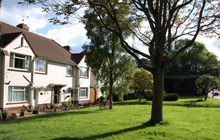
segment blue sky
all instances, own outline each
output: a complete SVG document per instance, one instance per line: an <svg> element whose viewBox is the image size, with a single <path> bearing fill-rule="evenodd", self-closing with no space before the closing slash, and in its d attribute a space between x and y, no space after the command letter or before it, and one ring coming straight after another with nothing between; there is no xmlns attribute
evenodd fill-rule
<svg viewBox="0 0 220 140"><path fill-rule="evenodd" d="M32 5L26 6L18 5L17 3L23 0L3 0L1 10L1 21L5 22L11 25L15 26L23 22L22 19L24 19L24 23L28 25L30 29L30 31L35 33L52 39L59 43L59 44L63 46L68 45L72 47L73 47L73 53L78 53L82 51L82 46L87 42L89 42L87 37L86 34L86 30L84 29L84 25L81 23L76 19L71 19L71 24L60 26L62 25L54 25L50 23L49 24L48 18L55 16L51 13L43 13L40 5ZM217 55L219 60L220 60L220 42L218 41L214 38L208 38L200 36L196 40L205 44L208 50L216 54ZM144 52L147 52L147 48L141 43L136 40L132 40L132 38L131 38L127 41L131 44L138 46L138 49ZM82 15L83 11L81 11Z"/></svg>

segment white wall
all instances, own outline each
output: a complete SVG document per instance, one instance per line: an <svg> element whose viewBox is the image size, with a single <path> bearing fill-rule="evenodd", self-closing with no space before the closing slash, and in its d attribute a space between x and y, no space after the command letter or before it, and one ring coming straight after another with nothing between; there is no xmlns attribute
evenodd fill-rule
<svg viewBox="0 0 220 140"><path fill-rule="evenodd" d="M22 86L26 87L29 86L30 83L23 77L25 76L30 82L31 80L31 73L29 70L13 68L9 67L10 57L11 56L5 56L5 71L3 84L4 83L11 81L9 85L4 84L4 103L3 108L14 107L19 106L23 106L23 104L15 104L7 105L8 101L8 87L11 86ZM10 53L14 53L21 54L31 56L31 61L34 55L34 54L32 51L32 50L24 38L23 46L21 48L21 37L23 37L23 35L20 35L13 41L7 45L4 49L5 50L7 50L10 55ZM28 105L28 103L24 103L24 105Z"/></svg>
<svg viewBox="0 0 220 140"><path fill-rule="evenodd" d="M88 98L80 98L78 99L82 101L83 100L89 100L90 98L90 80L91 74L90 76L91 72L90 73L91 70L87 65L85 61L85 55L78 65L79 67L83 66L81 67L85 67L89 68L89 77L88 78L80 77L79 75L79 88L82 87L88 88ZM77 96L79 97L79 95ZM80 75L80 72L79 73Z"/></svg>

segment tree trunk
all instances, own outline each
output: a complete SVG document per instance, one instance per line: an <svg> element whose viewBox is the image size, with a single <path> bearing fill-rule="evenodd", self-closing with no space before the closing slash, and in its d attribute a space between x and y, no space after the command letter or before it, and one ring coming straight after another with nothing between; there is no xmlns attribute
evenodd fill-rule
<svg viewBox="0 0 220 140"><path fill-rule="evenodd" d="M109 109L113 109L112 96L113 89L112 91L113 87L113 79L112 68L110 68L110 75L109 79L110 77L109 90L109 103L110 101L109 105Z"/></svg>
<svg viewBox="0 0 220 140"><path fill-rule="evenodd" d="M157 123L163 121L163 99L164 83L164 74L165 68L164 68L160 65L155 65L154 68L153 78L154 82L153 87L153 100L152 105L151 120L149 120L153 123Z"/></svg>

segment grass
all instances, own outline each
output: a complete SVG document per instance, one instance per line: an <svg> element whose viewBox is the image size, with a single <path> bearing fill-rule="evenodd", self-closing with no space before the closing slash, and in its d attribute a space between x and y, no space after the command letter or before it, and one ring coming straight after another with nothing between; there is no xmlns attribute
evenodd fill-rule
<svg viewBox="0 0 220 140"><path fill-rule="evenodd" d="M191 100L196 100L199 98L192 97L182 98L178 101L174 102L164 102L164 122L153 126L146 122L150 119L151 102L145 101L139 103L136 101L128 101L116 104L113 110L98 110L98 107L93 107L80 110L71 111L41 116L33 118L29 118L21 120L15 120L3 123L0 124L0 139L23 140L45 139L60 140L74 140L115 139L127 139L125 140L142 139L144 140L149 139L161 139L168 140L172 139L177 140L190 140L195 139L204 140L219 139L220 135L220 113L220 102L210 98L206 101L198 102L195 107L189 105Z"/></svg>

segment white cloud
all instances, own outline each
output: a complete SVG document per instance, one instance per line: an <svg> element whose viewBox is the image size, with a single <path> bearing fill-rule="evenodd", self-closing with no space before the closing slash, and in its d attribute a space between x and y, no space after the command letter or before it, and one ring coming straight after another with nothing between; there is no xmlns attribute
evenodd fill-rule
<svg viewBox="0 0 220 140"><path fill-rule="evenodd" d="M24 19L24 23L28 25L31 32L38 30L36 29L41 29L45 27L46 26L48 22L46 16L45 18L45 13L42 13L40 8L35 7L30 10L31 9L21 9L16 7L8 8L4 8L4 6L1 10L1 19L5 22L7 23L15 26L23 22L22 19Z"/></svg>
<svg viewBox="0 0 220 140"><path fill-rule="evenodd" d="M52 29L50 30L45 34L43 35L54 40L58 42L59 44L64 45L71 45L67 42L70 42L72 39L77 38L82 38L82 42L81 43L85 42L87 40L86 31L84 28L84 25L81 23L77 23L79 24L69 25L59 26L59 28ZM72 45L76 46L76 43L72 43Z"/></svg>
<svg viewBox="0 0 220 140"><path fill-rule="evenodd" d="M196 40L197 41L202 43L205 44L206 47L208 51L209 51L215 54L216 56L217 54L217 56L220 61L220 43L217 39L213 38L210 38L202 36L198 36Z"/></svg>

